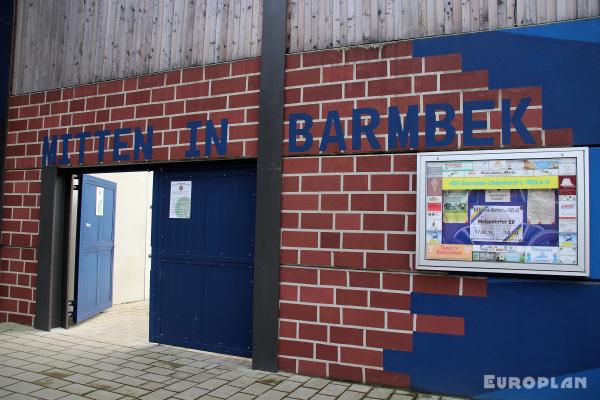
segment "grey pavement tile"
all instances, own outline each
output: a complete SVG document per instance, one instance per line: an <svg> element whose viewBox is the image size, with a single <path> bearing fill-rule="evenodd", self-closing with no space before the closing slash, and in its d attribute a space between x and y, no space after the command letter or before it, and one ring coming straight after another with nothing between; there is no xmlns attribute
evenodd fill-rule
<svg viewBox="0 0 600 400"><path fill-rule="evenodd" d="M258 400L279 400L284 398L287 394L287 393L274 390L268 390L268 391L264 393L257 397L255 398Z"/></svg>
<svg viewBox="0 0 600 400"><path fill-rule="evenodd" d="M41 386L48 388L57 389L65 386L70 384L70 382L60 379L52 377L46 377L46 378L33 382L34 383Z"/></svg>
<svg viewBox="0 0 600 400"><path fill-rule="evenodd" d="M5 386L4 389L9 391L14 392L21 394L28 394L35 391L43 389L44 387L28 382L18 382L11 385Z"/></svg>
<svg viewBox="0 0 600 400"><path fill-rule="evenodd" d="M260 383L274 386L286 380L288 376L284 376L277 374L270 374L258 380L258 383Z"/></svg>
<svg viewBox="0 0 600 400"><path fill-rule="evenodd" d="M171 397L177 393L170 391L162 389L158 390L154 391L147 394L141 397L142 400L163 400Z"/></svg>
<svg viewBox="0 0 600 400"><path fill-rule="evenodd" d="M3 389L0 389L0 398L4 398L10 394L11 393Z"/></svg>
<svg viewBox="0 0 600 400"><path fill-rule="evenodd" d="M89 400L89 398L87 398L74 394L70 394L65 397L61 398L61 400Z"/></svg>
<svg viewBox="0 0 600 400"><path fill-rule="evenodd" d="M347 386L338 384L336 383L330 383L323 387L322 390L318 393L322 395L333 396L338 396L344 392L347 388Z"/></svg>
<svg viewBox="0 0 600 400"><path fill-rule="evenodd" d="M140 379L143 379L154 382L163 383L171 379L167 376L150 373L146 373L144 374L139 376Z"/></svg>
<svg viewBox="0 0 600 400"><path fill-rule="evenodd" d="M123 396L119 394L110 392L108 391L101 390L97 390L87 394L86 396L95 400L116 400L122 398Z"/></svg>
<svg viewBox="0 0 600 400"><path fill-rule="evenodd" d="M415 399L415 397L414 395L406 394L400 394L396 393L391 396L390 400L411 400Z"/></svg>
<svg viewBox="0 0 600 400"><path fill-rule="evenodd" d="M256 378L244 376L242 376L230 382L231 385L243 388L248 386L256 382Z"/></svg>
<svg viewBox="0 0 600 400"><path fill-rule="evenodd" d="M209 392L208 391L208 390L196 387L192 387L192 388L186 390L175 395L174 394L174 398L185 400L194 400L199 398Z"/></svg>
<svg viewBox="0 0 600 400"><path fill-rule="evenodd" d="M31 400L32 398L31 396L17 393L11 393L4 397L3 396L3 400Z"/></svg>
<svg viewBox="0 0 600 400"><path fill-rule="evenodd" d="M389 399L390 396L394 393L394 389L384 388L374 388L368 393L368 397L380 399Z"/></svg>
<svg viewBox="0 0 600 400"><path fill-rule="evenodd" d="M10 385L15 383L19 381L16 380L11 378L0 376L0 387L2 387Z"/></svg>
<svg viewBox="0 0 600 400"><path fill-rule="evenodd" d="M88 383L88 386L90 386L96 389L111 391L119 387L123 386L123 384L113 381L103 379L99 379L92 382Z"/></svg>
<svg viewBox="0 0 600 400"><path fill-rule="evenodd" d="M181 392L186 390L197 385L195 384L197 383L193 382L184 380L180 380L180 381L174 383L163 388L166 390L168 390L176 392Z"/></svg>
<svg viewBox="0 0 600 400"><path fill-rule="evenodd" d="M349 390L357 392L365 393L369 392L372 388L371 386L361 384L357 384L355 383L350 385Z"/></svg>
<svg viewBox="0 0 600 400"><path fill-rule="evenodd" d="M280 391L287 392L291 392L300 386L302 383L288 379L288 380L282 382L275 386L274 389Z"/></svg>
<svg viewBox="0 0 600 400"><path fill-rule="evenodd" d="M327 379L317 378L312 378L305 382L302 386L317 389L321 389L327 385L331 381Z"/></svg>
<svg viewBox="0 0 600 400"><path fill-rule="evenodd" d="M342 394L338 397L338 400L358 400L362 399L365 395L365 393L363 392L357 392L349 390L348 390Z"/></svg>
<svg viewBox="0 0 600 400"><path fill-rule="evenodd" d="M166 386L164 383L148 381L139 386L140 388L145 389L151 391L160 389Z"/></svg>
<svg viewBox="0 0 600 400"><path fill-rule="evenodd" d="M224 399L228 399L230 397L234 394L240 391L240 388L230 385L224 385L209 393L211 396Z"/></svg>
<svg viewBox="0 0 600 400"><path fill-rule="evenodd" d="M97 378L98 379L113 380L118 378L122 376L120 374L108 371L100 370L102 371L98 371L91 374L90 375Z"/></svg>
<svg viewBox="0 0 600 400"><path fill-rule="evenodd" d="M138 398L144 395L149 393L149 391L132 386L124 385L114 390L114 392L121 394L125 396L129 396L134 398Z"/></svg>
<svg viewBox="0 0 600 400"><path fill-rule="evenodd" d="M98 378L87 375L76 373L76 374L66 377L65 380L66 380L77 383L84 384L97 380Z"/></svg>
<svg viewBox="0 0 600 400"><path fill-rule="evenodd" d="M56 368L51 368L53 369L47 369L43 371L41 371L42 374L47 376L56 378L61 379L63 379L67 377L75 374L75 372Z"/></svg>
<svg viewBox="0 0 600 400"><path fill-rule="evenodd" d="M47 388L42 389L42 390L30 393L31 396L34 396L41 399L48 400L55 400L63 397L69 394L65 392L53 389Z"/></svg>
<svg viewBox="0 0 600 400"><path fill-rule="evenodd" d="M235 394L228 399L230 400L251 400L255 398L255 396L243 393L237 393Z"/></svg>
<svg viewBox="0 0 600 400"><path fill-rule="evenodd" d="M316 394L311 400L335 400L336 398L336 396L333 396L325 395L318 393L320 394Z"/></svg>
<svg viewBox="0 0 600 400"><path fill-rule="evenodd" d="M97 390L94 388L89 386L83 385L77 383L73 383L69 385L61 388L61 390L74 394L79 395L84 395L91 392Z"/></svg>
<svg viewBox="0 0 600 400"><path fill-rule="evenodd" d="M123 377L116 379L115 382L121 383L125 385L133 386L137 387L142 385L143 384L149 382L135 377L125 376L123 376Z"/></svg>
<svg viewBox="0 0 600 400"><path fill-rule="evenodd" d="M219 387L228 383L228 381L220 379L215 378L211 378L211 379L205 381L197 385L198 387L210 390L213 390Z"/></svg>
<svg viewBox="0 0 600 400"><path fill-rule="evenodd" d="M241 390L244 394L245 393L256 395L260 395L270 389L271 387L272 386L260 383L255 383Z"/></svg>
<svg viewBox="0 0 600 400"><path fill-rule="evenodd" d="M297 388L294 392L290 393L288 397L298 399L304 400L308 399L317 393L318 390L316 389L304 387Z"/></svg>
<svg viewBox="0 0 600 400"><path fill-rule="evenodd" d="M48 365L41 364L37 363L29 363L29 364L21 366L20 368L27 371L36 372L40 372L44 371L48 369ZM4 365L4 364L0 362L0 364Z"/></svg>
<svg viewBox="0 0 600 400"><path fill-rule="evenodd" d="M26 371L28 372L23 372L19 374L12 376L13 379L16 379L21 381L32 382L42 379L46 378L46 375L39 374L39 373L32 372Z"/></svg>

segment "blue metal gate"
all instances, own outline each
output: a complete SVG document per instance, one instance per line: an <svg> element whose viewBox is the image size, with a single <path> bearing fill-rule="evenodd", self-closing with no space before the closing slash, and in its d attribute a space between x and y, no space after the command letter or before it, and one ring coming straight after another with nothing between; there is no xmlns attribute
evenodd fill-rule
<svg viewBox="0 0 600 400"><path fill-rule="evenodd" d="M89 318L112 306L112 283L113 271L115 207L116 183L84 174L81 180L80 203L78 261L76 270L75 301L73 319L76 324Z"/></svg>
<svg viewBox="0 0 600 400"><path fill-rule="evenodd" d="M177 171L155 171L154 181L151 290L150 297L150 341L240 356L251 356L255 207L255 169L243 167Z"/></svg>

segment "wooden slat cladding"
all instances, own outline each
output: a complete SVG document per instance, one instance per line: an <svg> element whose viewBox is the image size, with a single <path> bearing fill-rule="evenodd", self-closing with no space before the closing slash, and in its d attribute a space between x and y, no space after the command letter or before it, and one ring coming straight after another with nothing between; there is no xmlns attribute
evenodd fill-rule
<svg viewBox="0 0 600 400"><path fill-rule="evenodd" d="M600 0L288 0L289 52L297 52L387 41L494 29L552 22L598 16Z"/></svg>
<svg viewBox="0 0 600 400"><path fill-rule="evenodd" d="M262 0L29 0L18 0L16 31L15 58L12 93L17 94L138 75L189 66L215 63L230 60L259 56L262 26Z"/></svg>
<svg viewBox="0 0 600 400"><path fill-rule="evenodd" d="M262 0L17 0L17 11L15 55L12 94L18 94L162 71L183 67L215 63L260 55L262 24ZM387 41L493 29L598 16L600 0L288 0L288 52L295 52Z"/></svg>

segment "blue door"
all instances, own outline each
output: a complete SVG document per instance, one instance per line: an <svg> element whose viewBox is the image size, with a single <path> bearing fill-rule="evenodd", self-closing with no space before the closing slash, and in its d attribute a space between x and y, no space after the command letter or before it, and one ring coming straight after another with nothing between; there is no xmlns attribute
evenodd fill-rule
<svg viewBox="0 0 600 400"><path fill-rule="evenodd" d="M113 268L116 183L83 174L81 181L78 253L75 284L75 301L73 319L76 324L89 318L112 306L112 286Z"/></svg>
<svg viewBox="0 0 600 400"><path fill-rule="evenodd" d="M255 168L228 168L178 171L156 171L154 177L151 289L150 298L150 340L154 342L241 356L251 356L252 326L252 305L255 213Z"/></svg>

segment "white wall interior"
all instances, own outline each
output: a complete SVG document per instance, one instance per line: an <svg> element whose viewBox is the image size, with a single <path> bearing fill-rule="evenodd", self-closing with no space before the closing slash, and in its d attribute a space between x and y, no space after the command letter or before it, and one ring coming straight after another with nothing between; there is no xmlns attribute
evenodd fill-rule
<svg viewBox="0 0 600 400"><path fill-rule="evenodd" d="M92 174L99 178L117 183L115 225L115 240L113 270L113 304L118 304L145 300L149 298L150 255L151 215L153 173L148 171L136 172L106 173Z"/></svg>

